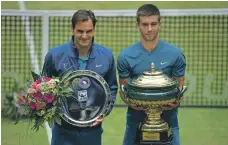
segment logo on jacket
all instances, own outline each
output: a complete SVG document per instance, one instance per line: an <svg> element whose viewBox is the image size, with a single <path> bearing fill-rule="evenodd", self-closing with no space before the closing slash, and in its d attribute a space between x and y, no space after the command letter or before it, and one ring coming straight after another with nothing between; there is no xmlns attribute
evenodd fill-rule
<svg viewBox="0 0 228 145"><path fill-rule="evenodd" d="M67 63L63 63L64 67L64 69L68 69L69 68L69 64Z"/></svg>
<svg viewBox="0 0 228 145"><path fill-rule="evenodd" d="M96 63L96 67L102 67L104 65L97 65Z"/></svg>
<svg viewBox="0 0 228 145"><path fill-rule="evenodd" d="M83 89L85 89L89 88L89 87L91 84L90 80L88 80L90 79L86 77L82 77L79 82L79 86Z"/></svg>

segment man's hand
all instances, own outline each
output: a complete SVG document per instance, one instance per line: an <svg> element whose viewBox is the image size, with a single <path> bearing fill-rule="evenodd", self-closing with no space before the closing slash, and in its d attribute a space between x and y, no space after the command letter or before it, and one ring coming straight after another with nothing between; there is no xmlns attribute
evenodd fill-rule
<svg viewBox="0 0 228 145"><path fill-rule="evenodd" d="M128 105L135 110L141 111L142 110L146 110L142 107L140 107L134 104L132 105Z"/></svg>
<svg viewBox="0 0 228 145"><path fill-rule="evenodd" d="M92 126L96 126L100 124L103 120L103 116L99 116L96 121L92 124Z"/></svg>
<svg viewBox="0 0 228 145"><path fill-rule="evenodd" d="M179 107L181 101L183 100L184 96L183 96L179 99L181 100L178 100L172 103L168 103L167 105L169 106L164 106L159 108L159 110L163 111L166 110L171 110L176 108Z"/></svg>
<svg viewBox="0 0 228 145"><path fill-rule="evenodd" d="M139 107L135 104L131 104L128 99L129 98L124 97L124 95L122 91L119 91L121 97L123 101L127 104L132 108L135 110L143 110L143 107Z"/></svg>

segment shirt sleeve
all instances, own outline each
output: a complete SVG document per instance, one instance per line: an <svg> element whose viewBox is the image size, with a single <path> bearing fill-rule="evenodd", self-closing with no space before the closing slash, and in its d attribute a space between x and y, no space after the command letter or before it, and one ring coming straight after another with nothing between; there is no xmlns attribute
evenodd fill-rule
<svg viewBox="0 0 228 145"><path fill-rule="evenodd" d="M109 115L112 109L116 99L116 96L118 88L117 80L116 75L116 69L114 57L112 54L112 58L110 64L111 62L111 66L107 74L106 73L106 77L105 77L108 84L110 88L111 92L111 97L112 99L110 107L106 115Z"/></svg>
<svg viewBox="0 0 228 145"><path fill-rule="evenodd" d="M117 60L117 64L118 74L120 79L124 79L129 78L130 74L129 68L129 64L128 63L124 57L124 55L122 54L120 54Z"/></svg>
<svg viewBox="0 0 228 145"><path fill-rule="evenodd" d="M50 77L55 76L54 67L53 61L52 58L53 60L51 52L48 52L45 57L45 58L42 71L42 75Z"/></svg>
<svg viewBox="0 0 228 145"><path fill-rule="evenodd" d="M185 57L183 53L180 53L177 57L175 61L173 66L175 67L173 67L172 76L176 77L180 77L184 76L186 67L186 61Z"/></svg>

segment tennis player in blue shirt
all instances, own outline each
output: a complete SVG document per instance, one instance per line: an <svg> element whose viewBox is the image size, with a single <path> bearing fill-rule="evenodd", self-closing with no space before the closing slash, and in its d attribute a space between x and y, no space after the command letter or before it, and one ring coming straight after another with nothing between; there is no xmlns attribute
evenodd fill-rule
<svg viewBox="0 0 228 145"><path fill-rule="evenodd" d="M185 57L180 48L179 48L160 39L159 38L159 31L161 23L160 13L158 8L151 4L146 4L137 9L137 28L141 35L139 41L123 50L118 57L117 63L117 67L119 76L119 81L120 85L127 85L127 80L130 78L141 75L145 71L151 70L151 63L154 62L156 70L160 70L161 71L170 77L176 77L179 82L179 89L181 90L183 86L184 82L184 77L186 65ZM140 123L145 119L146 115L142 110L143 109L132 105L128 107L127 116L126 127L123 145L135 145L136 133L137 129ZM162 117L168 124L171 128L171 131L174 137L172 141L172 145L180 145L179 137L178 114L178 110L179 102L176 103L169 103L167 107L160 108L164 111L163 112ZM121 97L123 92L120 92ZM184 99L182 95L181 100ZM129 100L125 100L126 102Z"/></svg>
<svg viewBox="0 0 228 145"><path fill-rule="evenodd" d="M96 20L95 16L93 12L89 10L79 10L72 16L72 22L71 29L73 34L72 38L69 42L56 47L51 49L47 54L45 58L45 62L43 68L43 73L50 77L55 76L57 77L70 68L74 70L90 70L95 72L102 76L105 79L109 86L111 91L112 103L114 104L116 96L117 88L116 70L114 58L113 54L111 50L103 46L94 43L95 28ZM100 117L93 125L92 127L79 127L71 125L63 120L61 125L55 124L52 130L52 136L51 145L101 145L101 135L103 131L102 126L102 117ZM111 107L108 113L108 115L111 111Z"/></svg>

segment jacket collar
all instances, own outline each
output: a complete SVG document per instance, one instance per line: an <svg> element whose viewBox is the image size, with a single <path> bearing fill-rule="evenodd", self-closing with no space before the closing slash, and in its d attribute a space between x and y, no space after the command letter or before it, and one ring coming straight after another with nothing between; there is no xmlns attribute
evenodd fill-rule
<svg viewBox="0 0 228 145"><path fill-rule="evenodd" d="M78 53L79 55L78 50L74 45L74 36L72 36L72 38L68 43L68 53L69 57L78 58ZM94 43L92 43L92 46L91 46L89 58L95 58L96 57L98 52L97 51L95 46L97 45Z"/></svg>

